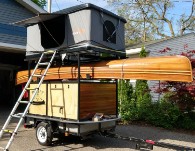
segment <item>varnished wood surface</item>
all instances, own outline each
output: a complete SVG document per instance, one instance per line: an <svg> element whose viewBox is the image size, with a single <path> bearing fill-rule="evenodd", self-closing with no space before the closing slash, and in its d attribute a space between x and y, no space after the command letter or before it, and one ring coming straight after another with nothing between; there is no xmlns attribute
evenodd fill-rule
<svg viewBox="0 0 195 151"><path fill-rule="evenodd" d="M116 115L116 84L112 83L113 84L108 84L90 83L81 83L80 86L80 119L82 119L86 117L87 115L92 114L98 113L102 113L105 115Z"/></svg>
<svg viewBox="0 0 195 151"><path fill-rule="evenodd" d="M63 83L59 81L54 82L46 83L42 84L39 91L34 100L34 102L40 102L44 101L46 103L34 105L31 105L29 111L30 114L40 115L52 117L62 118L74 120L85 119L87 118L89 114L93 115L96 113L102 113L105 115L116 115L117 105L116 106L117 101L116 96L116 83L80 83L80 97L78 97L78 91L79 91L77 83ZM33 88L37 87L37 84L31 84L30 87ZM33 90L30 90L31 98L32 96Z"/></svg>
<svg viewBox="0 0 195 151"><path fill-rule="evenodd" d="M81 78L85 79L87 74L93 79L135 79L156 80L177 81L188 82L192 82L192 71L191 64L188 58L181 56L162 56L160 57L150 57L146 58L128 59L109 61L100 62L91 64L82 65L80 71L81 69ZM50 68L47 73L45 80L60 79L76 79L78 76L78 70L77 66L71 66L67 67L62 67ZM21 71L17 73L16 84L26 83L28 79L28 71ZM37 70L37 74L45 72L43 70Z"/></svg>

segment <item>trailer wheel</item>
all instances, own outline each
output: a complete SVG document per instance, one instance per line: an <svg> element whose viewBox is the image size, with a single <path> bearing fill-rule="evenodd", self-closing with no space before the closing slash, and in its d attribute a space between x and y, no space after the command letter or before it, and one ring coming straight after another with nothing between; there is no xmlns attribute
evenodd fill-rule
<svg viewBox="0 0 195 151"><path fill-rule="evenodd" d="M36 135L37 141L38 141L40 145L47 146L51 145L53 137L52 129L51 125L47 123L42 122L40 123L39 123L36 129Z"/></svg>

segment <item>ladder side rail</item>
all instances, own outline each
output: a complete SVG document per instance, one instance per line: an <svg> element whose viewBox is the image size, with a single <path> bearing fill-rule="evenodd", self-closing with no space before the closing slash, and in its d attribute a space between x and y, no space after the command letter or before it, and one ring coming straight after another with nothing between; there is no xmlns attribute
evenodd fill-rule
<svg viewBox="0 0 195 151"><path fill-rule="evenodd" d="M8 125L11 120L12 117L10 116L14 114L16 110L20 103L19 101L21 101L22 97L23 99L24 93L25 93L27 88L31 82L33 76L31 76L34 75L38 67L38 63L40 63L44 55L44 53L43 53L40 58L34 70L33 71L32 75L31 75L23 90L18 99L11 112L2 128L0 132L0 140L2 138L4 131Z"/></svg>
<svg viewBox="0 0 195 151"><path fill-rule="evenodd" d="M22 115L13 133L6 147L6 149L8 149L12 142L14 138L14 137L18 130L20 126L23 121L23 119L27 113L29 108L35 97L39 89L39 88L41 85L50 66L51 66L51 64L55 56L57 51L55 51L51 59L50 60L50 61L45 71L44 72L44 73L38 85L38 86L33 93L32 97L27 105L25 110ZM39 62L38 62L36 66L37 68L39 64L42 59L40 58ZM33 73L32 74L33 76Z"/></svg>
<svg viewBox="0 0 195 151"><path fill-rule="evenodd" d="M45 76L46 76L47 72L48 71L50 67L57 52L57 50L55 50L53 55L50 60L48 65L45 70L42 77L39 82L38 87L39 88L44 80Z"/></svg>
<svg viewBox="0 0 195 151"><path fill-rule="evenodd" d="M26 107L26 108L21 117L12 135L9 142L8 143L6 147L8 149L12 142L14 138L14 137L18 130L23 120L23 119L28 111L28 110L36 95L39 89L39 88L41 85L44 79L45 75L47 72L49 68L50 67L53 60L55 56L57 51L55 51L51 59L50 60L50 61L45 71L44 70L44 74L41 79L38 85L38 86L33 93L32 97ZM36 66L32 74L31 77L31 78L34 76L32 76L35 72L38 67L38 66L41 61L44 54L45 53L43 53ZM18 104L20 103L18 102L17 102ZM29 83L30 85L30 82Z"/></svg>
<svg viewBox="0 0 195 151"><path fill-rule="evenodd" d="M26 107L26 108L23 113L22 117L25 117L26 113L27 113L29 108L35 97L42 83L49 68L50 67L53 60L55 56L56 52L57 51L55 51L51 59L50 60L50 61L45 71L44 72L44 73L37 87L36 89L35 87L35 91L33 93L32 97ZM38 62L37 65L38 68L38 64L41 62Z"/></svg>
<svg viewBox="0 0 195 151"><path fill-rule="evenodd" d="M37 87L33 93L33 95L31 99L26 107L26 108L21 117L20 118L20 119L17 125L12 134L10 139L9 140L9 141L6 146L5 149L8 149L13 141L15 136L17 132L20 127L20 126L23 121L23 119L28 111L29 107L30 107L31 103L34 99L39 89Z"/></svg>
<svg viewBox="0 0 195 151"><path fill-rule="evenodd" d="M48 64L48 65L45 70L43 74L42 76L41 74L41 79L38 84L38 85L33 93L32 97L29 101L29 102L26 107L24 111L20 117L19 121L12 134L11 137L8 142L4 150L8 150L14 139L15 135L16 135L18 130L26 115L30 106L34 99L36 95L37 94L40 87L43 82L48 70L49 70L50 67L57 52L57 50L55 50ZM22 98L23 98L24 94L29 86L32 80L32 79L35 75L35 73L41 62L45 53L43 52L33 71L24 88L12 110L9 116L0 132L0 138L2 138L4 131L9 124L16 110L19 105Z"/></svg>

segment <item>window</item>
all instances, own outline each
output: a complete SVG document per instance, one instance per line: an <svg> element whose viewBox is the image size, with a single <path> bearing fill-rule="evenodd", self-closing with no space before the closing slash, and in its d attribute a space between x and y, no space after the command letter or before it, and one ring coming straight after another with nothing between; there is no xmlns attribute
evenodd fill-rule
<svg viewBox="0 0 195 151"><path fill-rule="evenodd" d="M41 43L43 47L43 48L47 49L49 48L53 48L57 47L63 43L65 38L65 17L64 15L59 17L58 17L51 20L45 21L44 22L39 24L39 25L41 32Z"/></svg>
<svg viewBox="0 0 195 151"><path fill-rule="evenodd" d="M106 20L103 25L103 41L110 42L111 43L115 43L116 45L116 30L114 24L110 21Z"/></svg>

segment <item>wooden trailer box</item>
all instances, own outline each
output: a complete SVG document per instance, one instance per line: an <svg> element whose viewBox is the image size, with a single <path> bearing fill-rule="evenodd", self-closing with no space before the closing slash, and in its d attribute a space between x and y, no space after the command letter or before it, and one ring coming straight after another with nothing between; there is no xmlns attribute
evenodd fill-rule
<svg viewBox="0 0 195 151"><path fill-rule="evenodd" d="M105 115L111 115L115 117L117 116L117 97L116 95L117 87L115 82L110 83L90 82L68 82L54 81L52 82L46 82L42 84L37 95L36 96L29 110L29 114L33 114L37 115L53 117L79 121L82 120L87 120L91 116L97 113L102 113ZM30 87L35 88L38 84L31 84ZM31 98L33 92L31 89L30 94Z"/></svg>

